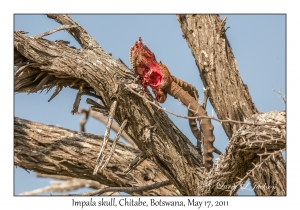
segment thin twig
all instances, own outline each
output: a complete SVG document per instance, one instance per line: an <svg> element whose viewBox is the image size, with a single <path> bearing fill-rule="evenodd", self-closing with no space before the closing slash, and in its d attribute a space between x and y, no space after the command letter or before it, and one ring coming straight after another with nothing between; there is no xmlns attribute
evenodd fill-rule
<svg viewBox="0 0 300 210"><path fill-rule="evenodd" d="M126 118L121 125L117 134L114 140L113 141L113 142L110 153L109 153L108 157L103 165L100 170L102 172L104 170L108 163L111 157L115 150L116 145L124 129L127 124L128 120Z"/></svg>
<svg viewBox="0 0 300 210"><path fill-rule="evenodd" d="M96 107L105 109L106 108L97 102L89 98L87 98L86 101L86 103L91 105L96 106Z"/></svg>
<svg viewBox="0 0 300 210"><path fill-rule="evenodd" d="M91 96L95 98L100 99L103 103L103 101L102 97L93 93L91 93L91 92L87 90L83 90L83 95L86 95Z"/></svg>
<svg viewBox="0 0 300 210"><path fill-rule="evenodd" d="M82 119L80 121L80 132L85 132L85 126L87 121L89 117L89 112L90 114L91 109L85 110L86 109L82 109L77 113L84 113L84 115Z"/></svg>
<svg viewBox="0 0 300 210"><path fill-rule="evenodd" d="M42 89L42 87L48 83L53 77L53 76L48 74L48 75L45 76L39 83L36 87L31 90L31 92L35 92L41 89Z"/></svg>
<svg viewBox="0 0 300 210"><path fill-rule="evenodd" d="M47 73L43 71L41 72L40 72L32 82L33 83L46 74L47 74Z"/></svg>
<svg viewBox="0 0 300 210"><path fill-rule="evenodd" d="M101 108L93 106L91 106L91 110L97 113L101 113L105 116L106 116L110 113L109 112L106 108Z"/></svg>
<svg viewBox="0 0 300 210"><path fill-rule="evenodd" d="M58 194L58 196L87 196L100 195L104 193L105 192L110 192L114 191L123 192L129 193L138 192L155 189L158 188L166 186L171 184L171 183L168 179L167 181L159 182L151 185L135 187L108 187L101 189L85 193L79 194Z"/></svg>
<svg viewBox="0 0 300 210"><path fill-rule="evenodd" d="M72 28L76 27L80 27L77 25L63 25L55 29L53 29L51 30L35 36L34 38L39 39L45 36L49 35L58 31Z"/></svg>
<svg viewBox="0 0 300 210"><path fill-rule="evenodd" d="M48 186L30 191L24 192L18 195L37 195L42 193L57 192L61 192L59 193L76 190L84 187L88 187L92 188L97 189L105 187L105 185L101 185L100 183L95 181L82 179L70 178L70 179L62 181L50 181L50 186Z"/></svg>
<svg viewBox="0 0 300 210"><path fill-rule="evenodd" d="M285 123L254 123L239 121L229 119L227 120L221 120L214 117L210 117L203 115L201 116L191 117L177 114L173 112L161 107L154 102L147 99L141 95L137 92L136 92L128 86L126 84L126 86L129 90L129 91L142 98L147 102L155 106L159 109L164 111L177 117L183 118L186 119L195 119L202 118L211 119L217 121L221 123L234 123L250 125L261 126L269 125L270 126L278 126L285 125ZM195 110L191 110L191 111L196 112Z"/></svg>
<svg viewBox="0 0 300 210"><path fill-rule="evenodd" d="M106 116L110 113L109 112L104 106L100 105L100 106L104 108L97 108L93 106L91 107L91 111L89 112L89 116L94 118L98 120L106 125L108 122L108 120ZM132 139L127 133L123 131L121 134L121 135L126 142L136 149L138 149L138 148ZM117 133L118 132L120 128L118 124L114 122L112 122L111 129ZM89 110L87 109L82 109L78 111L80 112L78 113L83 113ZM87 100L92 100L88 98ZM91 104L90 102L89 104Z"/></svg>
<svg viewBox="0 0 300 210"><path fill-rule="evenodd" d="M72 108L71 112L72 116L75 112L76 114L78 113L78 109L82 94L83 94L83 84L81 84L77 93L76 96L73 106L73 110Z"/></svg>
<svg viewBox="0 0 300 210"><path fill-rule="evenodd" d="M23 64L27 64L25 65L17 67L19 68L15 70L14 73L15 77L19 76L20 72L21 72L26 68L35 64L37 63L32 63L26 62ZM17 66L17 64L14 65Z"/></svg>
<svg viewBox="0 0 300 210"><path fill-rule="evenodd" d="M223 154L222 153L220 150L215 147L214 148L215 150L213 152L219 155Z"/></svg>
<svg viewBox="0 0 300 210"><path fill-rule="evenodd" d="M98 155L98 157L96 161L96 166L95 166L93 174L95 175L97 172L104 158L103 152L105 147L106 147L108 140L110 132L111 125L114 117L117 103L117 101L114 101L111 106L107 124L106 129L103 140L102 146Z"/></svg>
<svg viewBox="0 0 300 210"><path fill-rule="evenodd" d="M285 98L281 93L282 92L272 89L272 91L273 91L278 94L279 94L279 95L282 99L284 103L286 103L286 99Z"/></svg>
<svg viewBox="0 0 300 210"><path fill-rule="evenodd" d="M101 97L102 96L99 96L90 92L90 91L84 89L84 85L83 82L80 86L73 105L73 110L72 108L71 114L75 114L73 113L79 114L78 111L78 109L81 98L82 95L86 95L94 97L99 99L103 101ZM102 107L101 104L100 106Z"/></svg>
<svg viewBox="0 0 300 210"><path fill-rule="evenodd" d="M109 110L104 106L89 98L87 98L86 101L86 103L92 105L91 108L93 110L96 112L99 112L103 114L103 115L107 115L109 114ZM98 100L101 101L101 99Z"/></svg>
<svg viewBox="0 0 300 210"><path fill-rule="evenodd" d="M57 86L54 92L48 101L49 102L55 97L59 94L63 87L62 85L57 85Z"/></svg>

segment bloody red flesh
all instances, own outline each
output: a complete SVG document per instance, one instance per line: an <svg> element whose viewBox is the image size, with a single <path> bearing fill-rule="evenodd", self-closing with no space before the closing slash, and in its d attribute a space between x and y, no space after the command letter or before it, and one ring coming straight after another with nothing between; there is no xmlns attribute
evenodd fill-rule
<svg viewBox="0 0 300 210"><path fill-rule="evenodd" d="M140 75L140 82L142 86L144 86L147 92L147 86L151 87L156 97L156 100L163 103L162 99L161 94L163 94L162 89L163 89L165 84L166 84L165 77L162 70L162 65L156 61L156 59L154 53L150 51L150 50L147 46L143 44L141 38L139 38L139 39L135 44L135 45L131 47L130 51L130 55L131 63L136 74Z"/></svg>

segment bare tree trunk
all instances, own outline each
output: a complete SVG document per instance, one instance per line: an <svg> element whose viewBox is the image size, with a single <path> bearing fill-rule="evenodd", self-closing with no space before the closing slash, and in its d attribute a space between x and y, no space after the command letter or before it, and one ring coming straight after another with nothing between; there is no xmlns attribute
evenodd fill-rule
<svg viewBox="0 0 300 210"><path fill-rule="evenodd" d="M219 119L223 120L228 119L242 121L259 112L252 101L247 85L244 84L240 76L237 64L230 45L226 37L224 26L227 19L220 20L219 15L178 15L177 17L184 35L195 59L205 88L208 92L209 99ZM285 162L280 152L275 158L269 160L253 173L250 177L251 183L256 195L286 195L286 177ZM229 139L231 139L234 133L239 129L241 125L228 122L230 123L221 123ZM265 184L275 186L277 188L264 190L253 186L258 185L263 186Z"/></svg>
<svg viewBox="0 0 300 210"><path fill-rule="evenodd" d="M113 103L117 100L117 106L114 118L120 125L125 119L129 122L125 129L126 132L144 154L157 165L149 165L160 173L158 181L166 176L182 195L233 195L237 191L241 184L240 180L247 178L250 171L285 148L285 113L274 112L267 114L258 114L250 119L236 132L239 127L230 124L227 129L236 127L231 133L232 139L225 153L221 155L218 161L208 173L205 169L199 154L191 143L172 122L163 111L146 100L154 100L150 95L146 94L141 86L136 83L136 75L122 63L103 51L96 41L81 27L73 21L66 15L47 15L51 18L62 24L64 29L68 31L82 46L81 50L73 49L63 44L41 39L42 36L30 37L25 36L20 31L14 33L15 65L19 67L15 72L15 92L35 92L46 89L57 88L54 94L58 94L63 86L68 86L79 90L74 106L73 113L77 112L81 94L89 94L101 99L105 109L109 110ZM56 150L50 154L56 157L50 160L47 156L42 160L51 164L45 168L34 157L34 151L44 151L29 143L25 150L26 164L21 167L52 174L56 174L99 181L102 184L112 186L117 185L110 177L119 176L115 179L119 186L134 186L130 180L139 179L139 175L133 174L129 177L119 171L120 163L111 160L111 171L106 171L92 176L92 169L96 158L96 149L89 153L91 145L86 142L75 150ZM77 142L78 138L72 135L65 139L65 134L57 134L48 132L49 138L59 139L58 145L50 145L45 143L45 148L54 148L62 145L64 149L69 143ZM23 142L17 143L18 133L22 133L24 139L31 139L30 129L26 132L22 131L31 123L21 123L20 127L26 124L21 130L15 125L15 147ZM221 181L231 186L238 185L235 189L230 190L217 187ZM15 152L15 165L22 165L19 156L22 149L18 148ZM86 169L83 171L71 170L68 166L75 169L82 158L86 158L84 163L78 165ZM134 159L130 154L130 149L124 147L122 153L128 153L128 159ZM171 188L164 187L165 192L173 195L178 193L175 189L170 193ZM143 99L132 93L129 88L143 95ZM90 137L92 142L97 142L98 137ZM249 107L254 107L247 99ZM139 181L137 185L147 184ZM81 150L85 152L76 156ZM66 154L67 160L61 158ZM253 114L246 114L247 118ZM36 130L36 134L40 133Z"/></svg>

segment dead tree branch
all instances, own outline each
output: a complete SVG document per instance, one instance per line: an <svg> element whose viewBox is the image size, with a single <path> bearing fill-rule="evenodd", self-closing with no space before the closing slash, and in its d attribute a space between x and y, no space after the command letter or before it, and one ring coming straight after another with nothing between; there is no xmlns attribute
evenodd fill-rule
<svg viewBox="0 0 300 210"><path fill-rule="evenodd" d="M67 179L69 180L61 181L50 181L50 186L46 186L46 187L27 192L25 192L18 195L36 195L44 193L55 192L66 192L75 190L86 187L88 188L101 189L106 187L105 185L101 185L101 184L95 181L89 180L80 179L72 178ZM115 193L112 195L119 195L119 193Z"/></svg>
<svg viewBox="0 0 300 210"><path fill-rule="evenodd" d="M272 90L279 95L284 103L286 103L286 99L282 94L281 92L273 89Z"/></svg>
<svg viewBox="0 0 300 210"><path fill-rule="evenodd" d="M183 15L177 15L178 21L188 45L194 57L199 70L200 76L205 89L208 90L208 97L217 115L220 120L228 120L242 121L259 112L253 102L247 86L243 82L239 72L238 67L229 42L226 36L224 26L226 22L226 17L221 21L218 15ZM279 191L282 189L284 190L286 185L285 174L285 162L281 154L277 154L276 159L270 159L250 177L251 183L255 183L262 185L265 183L273 183L277 186L283 185L285 187L267 190L262 190L258 188L254 189L255 195L284 195L287 191ZM233 134L244 124L238 124L227 122L222 125L229 139L232 139Z"/></svg>
<svg viewBox="0 0 300 210"><path fill-rule="evenodd" d="M80 122L80 125L81 131L84 131L84 125L86 122L86 116L88 112L88 116L90 116L96 119L105 124L107 124L108 120L108 118L104 116L100 113L92 110L82 109L80 111L79 109L79 114L80 114L84 113L84 117L82 118L82 122ZM124 132L122 132L121 135L124 139L126 141L132 146L136 149L138 149L135 144L133 140ZM111 129L115 131L116 133L118 132L120 127L116 124L118 123L113 122L111 126Z"/></svg>
<svg viewBox="0 0 300 210"><path fill-rule="evenodd" d="M283 135L284 125L274 127L269 125L259 126L245 125L235 126L230 123L222 123L227 133L232 137L226 152L222 154L209 173L204 168L198 152L192 144L170 120L164 111L128 91L128 87L135 91L144 95L147 100L154 100L136 82L134 73L110 55L104 52L98 44L81 26L66 29L80 44L83 49L77 50L58 43L26 36L20 32L15 32L14 39L15 59L19 61L29 62L19 66L15 73L15 92L35 92L63 86L77 89L81 88L101 98L105 108L110 109L114 101L118 102L114 118L119 125L127 118L129 123L124 130L133 140L140 150L155 163L145 160L127 176L123 174L129 164L130 160L134 159L133 149L118 143L115 154L111 159L106 170L93 176L92 172L99 148L100 138L90 134L73 132L52 126L45 126L45 131L37 124L15 118L15 164L25 168L49 174L57 174L98 181L103 185L120 187L145 186L149 179L142 175L147 168L151 173L151 184L168 180L174 185L159 188L151 191L155 195L177 194L186 195L227 195L231 193L226 189L218 189L218 181L225 181L229 186L237 182L238 177L244 177L260 159L258 155L267 152L273 152L285 148L285 135ZM245 113L237 113L237 109L232 109L232 103L227 103L219 111L230 114L219 119L224 120L228 119L241 121L245 118L251 118L257 111L248 95L245 103L249 105L250 111L245 107L240 107ZM47 15L63 25L78 25L66 15ZM215 84L217 88L209 87L209 97L213 105L217 103L221 106L222 100L217 102L213 91L224 90ZM268 120L273 119L270 115L261 118L257 123L285 123L285 119ZM207 59L211 52L207 50L199 53L213 68L214 64ZM243 133L248 127L254 136L249 136ZM236 117L230 113L243 114L244 118ZM233 84L243 84L240 78ZM272 138L266 138L265 134L273 134ZM233 70L228 73L232 76L239 73L232 73ZM206 66L204 72L212 70ZM243 85L244 95L248 93ZM172 187L170 191L161 191ZM209 79L214 74L207 74ZM208 85L204 82L206 90ZM104 150L107 156L108 150Z"/></svg>
<svg viewBox="0 0 300 210"><path fill-rule="evenodd" d="M251 175L248 172L252 170L258 164L263 165L261 155L268 156L270 152L272 155L285 149L286 147L286 133L285 135L286 126L277 127L271 126L259 126L243 125L233 136L225 152L221 155L214 165L211 172L208 175L203 183L201 195L234 195L241 185L241 180L245 182L245 176ZM285 123L285 112L273 111L265 114L256 114L249 120L261 121L280 122ZM273 187L275 186L277 192L281 192L283 193L278 195L285 195L286 190L284 185L279 185L275 182L269 183L269 185Z"/></svg>
<svg viewBox="0 0 300 210"><path fill-rule="evenodd" d="M67 26L69 25L65 25L61 26L57 28L41 34L34 37L37 39L41 38L48 35L52 34L58 31L71 28L75 27L79 27L76 25Z"/></svg>
<svg viewBox="0 0 300 210"><path fill-rule="evenodd" d="M101 189L106 187L108 186L103 185L96 181L83 179L79 179L65 176L57 175L53 175L37 173L36 174L37 177L46 178L50 178L60 180L58 181L50 181L50 186L48 186L44 188L38 189L30 192L26 192L19 195L29 195L36 195L41 193L35 193L39 190L39 191L43 190L43 192L64 192L72 190L81 189L79 188L86 187L96 189ZM113 195L115 196L120 194L116 192L113 193L107 192L106 192L107 193L103 193L103 195ZM75 188L71 188L66 184L64 183L68 183L68 182L72 183L69 185L74 186L75 186ZM56 186L64 186L62 187L56 190ZM50 188L52 190L46 190L47 188L49 189ZM53 186L54 188L51 187Z"/></svg>
<svg viewBox="0 0 300 210"><path fill-rule="evenodd" d="M92 175L96 158L104 137L85 133L80 133L53 126L49 126L32 122L15 117L14 123L14 161L15 165L31 170L51 176L56 175L64 176L95 181L107 186L118 187L128 187L148 185L166 180L165 177L153 163L147 160L140 164L137 169L126 175L124 173L130 163L135 157L135 155L138 151L121 143L117 143L115 154L111 159L105 170L100 174ZM132 195L179 195L179 193L173 185L145 192L137 193ZM107 155L109 151L105 150L104 153ZM111 140L108 145L111 146Z"/></svg>
<svg viewBox="0 0 300 210"><path fill-rule="evenodd" d="M132 193L137 192L146 191L170 185L170 181L166 180L168 181L165 181L157 183L151 185L136 187L108 187L90 192L79 194L58 194L61 196L86 196L101 195L106 192L121 192Z"/></svg>
<svg viewBox="0 0 300 210"><path fill-rule="evenodd" d="M266 125L271 126L280 126L285 125L285 124L277 122L278 123L261 123L249 122L233 120L229 119L225 120L221 120L217 118L208 116L205 115L201 116L194 117L181 115L174 112L170 111L165 108L160 107L162 106L157 105L155 101L152 101L143 96L137 92L136 92L133 90L128 86L127 87L129 90L130 91L141 98L148 103L149 103L155 106L159 109L164 111L177 117L183 118L186 119L194 119L201 118L214 120L220 122L221 124L224 123L232 123L244 125L249 125L262 126ZM192 110L191 108L187 107L188 110L193 112L197 112L196 110Z"/></svg>
<svg viewBox="0 0 300 210"><path fill-rule="evenodd" d="M177 188L183 194L193 194L200 189L195 183L200 183L197 179L198 175L194 176L191 172L198 173L197 170L201 170L202 162L192 144L180 131L172 122L165 113L149 104L146 104L128 91L126 89L124 84L134 84L135 75L120 62L104 52L101 48L95 41L81 26L73 28L65 29L79 41L83 49L79 50L73 49L67 46L51 42L47 40L36 39L25 36L19 32L15 32L15 39L14 46L22 55L37 64L34 67L30 66L15 74L15 92L26 92L37 91L45 89L50 89L58 85L71 86L76 89L83 87L101 97L105 106L109 109L113 101L117 99L119 105L116 109L115 119L120 125L125 119L129 119L128 127L126 126L125 131L134 141L140 150L144 152L160 169ZM67 15L50 15L57 21L66 25L77 25ZM36 77L42 72L46 72L46 75L50 75L46 83L44 81L40 84L43 77L33 82ZM150 129L154 125L157 129Z"/></svg>

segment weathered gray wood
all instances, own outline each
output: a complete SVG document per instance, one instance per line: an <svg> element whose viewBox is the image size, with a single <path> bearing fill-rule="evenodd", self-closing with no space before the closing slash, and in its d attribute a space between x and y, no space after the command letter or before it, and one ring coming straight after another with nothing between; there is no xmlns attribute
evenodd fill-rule
<svg viewBox="0 0 300 210"><path fill-rule="evenodd" d="M127 175L124 172L139 151L120 143L117 144L115 153L111 159L106 169L102 174L92 175L98 153L104 137L82 132L81 133L54 126L50 126L25 120L20 118L15 117L14 122L14 161L15 165L44 174L66 176L83 179L96 181L105 185L117 187L130 187L148 185L167 180L154 163L150 161L146 160L140 164L137 168ZM133 195L181 195L173 185L168 186L143 192L133 193ZM111 147L112 141L109 141L109 148ZM109 150L105 151L106 156Z"/></svg>
<svg viewBox="0 0 300 210"><path fill-rule="evenodd" d="M218 15L176 15L184 36L197 64L204 86L208 91L209 99L219 119L223 120L230 119L240 121L250 117L254 114L259 113L253 102L247 86L242 80L240 76L236 61L229 42L226 37L224 26L226 22L226 18L221 21ZM275 186L282 186L275 189L262 190L258 188L253 189L257 195L286 195L285 162L281 154L277 154L275 159L271 159L259 169L251 175L252 185L256 184L262 186L266 183ZM234 133L238 130L241 125L232 123L221 123L229 139L231 139Z"/></svg>
<svg viewBox="0 0 300 210"><path fill-rule="evenodd" d="M103 51L97 43L89 34L66 15L48 15L61 24L72 26L79 26L66 29L83 47L79 50L71 48L59 42L55 43L47 40L26 36L21 32L15 32L14 37L15 63L18 67L15 73L15 92L34 92L55 87L68 86L84 92L90 91L102 100L103 104L108 110L113 102L117 100L119 105L116 109L115 120L120 124L128 118L128 126L124 129L142 152L157 165L159 170L178 190L183 195L227 195L234 194L238 189L231 191L224 189L217 189L217 180L224 180L227 184L232 186L238 183L238 178L243 178L256 165L263 161L258 158L262 153L275 153L285 148L285 126L268 125L248 127L244 126L240 127L235 123L226 123L226 131L232 138L226 151L220 157L209 173L204 168L199 154L190 142L172 122L164 112L126 89L127 85L144 95L146 99L152 100L153 98L145 93L135 80L136 75L122 63ZM214 56L206 57L212 53L199 51L199 55L204 56L201 71L207 71L208 81L203 83L208 88L208 84L212 84L209 95L213 100L212 104L222 104L227 97L231 96L231 92L219 94L220 88L213 88L217 85L210 81L218 81L217 76L218 68L214 68ZM243 102L241 109L233 109L231 104L227 104L231 119L241 120L240 115L250 119L253 113L258 113L248 96ZM222 86L236 84L241 85L245 97L247 92L237 73L231 72L226 84L220 80L218 84ZM40 166L31 152L37 149L28 149L34 146L29 144L26 155L28 163L26 166L38 171ZM274 123L285 123L284 113L275 114L278 118L271 115L260 115L258 122L265 122L269 120ZM58 162L50 167L53 173L62 173L62 169L71 161L75 161L66 151L58 154L70 157L66 162ZM97 173L96 177L109 186L113 186L113 182L107 177ZM92 174L95 160L89 163L91 168L85 175L89 179L93 179ZM120 186L126 186L126 175L117 181ZM258 130L253 139L242 134ZM96 159L98 150L95 149L93 153L89 153L89 159ZM226 96L220 101L214 98L213 93ZM62 175L78 177L77 173L73 171ZM273 134L274 138L265 138L265 134ZM112 168L119 167L117 162L112 162ZM238 77L230 84L230 77ZM208 18L216 18L216 24L218 16L208 16ZM219 112L226 112L224 106ZM28 134L23 133L26 140ZM220 48L220 53L226 54ZM232 113L240 117L235 118ZM15 150L15 157L19 154ZM15 62L22 61L20 65ZM77 155L74 151L71 155ZM116 176L112 172L110 176ZM178 194L175 189L173 193ZM196 29L199 25L194 25ZM249 108L244 110L244 106ZM281 189L285 189L284 185Z"/></svg>
<svg viewBox="0 0 300 210"><path fill-rule="evenodd" d="M116 109L115 119L120 125L124 119L128 119L129 123L125 130L128 135L134 140L139 149L145 153L160 169L167 177L178 189L183 195L192 195L199 189L198 184L200 181L195 174L201 171L202 161L191 142L184 136L163 111L158 109L152 105L145 102L135 95L126 89L125 84L132 85L136 85L134 82L135 77L134 73L117 60L103 51L89 35L80 26L66 30L74 36L81 36L81 42L83 49L77 50L61 44L25 36L19 32L15 32L14 41L14 48L30 61L34 63L35 67L29 66L15 74L15 92L24 92L37 91L41 89L54 87L56 85L71 86L77 89L83 86L85 89L93 91L103 99L103 103L109 109L114 100L118 100L118 106ZM70 21L68 16L62 15L57 15L56 20L61 23L66 23L63 21ZM44 86L38 85L48 75L52 75ZM42 77L37 81L33 82L36 77L42 72L47 72L46 76ZM75 22L67 22L68 25L76 25ZM147 96L148 99L152 100L151 96Z"/></svg>

